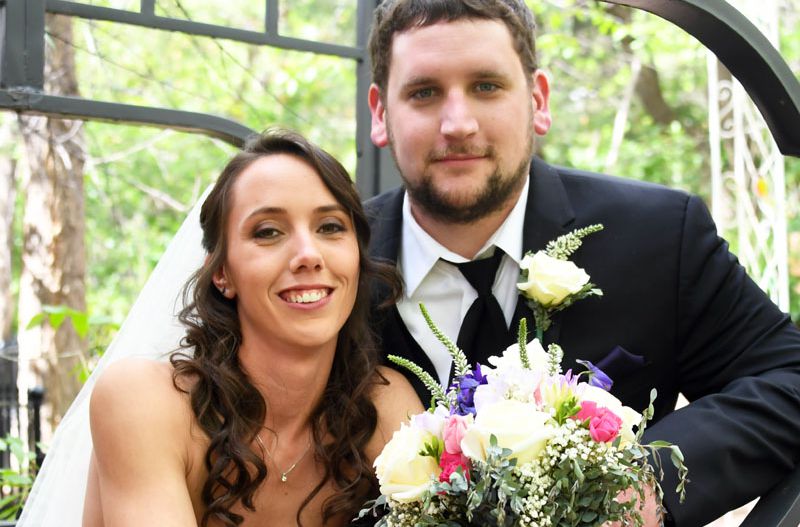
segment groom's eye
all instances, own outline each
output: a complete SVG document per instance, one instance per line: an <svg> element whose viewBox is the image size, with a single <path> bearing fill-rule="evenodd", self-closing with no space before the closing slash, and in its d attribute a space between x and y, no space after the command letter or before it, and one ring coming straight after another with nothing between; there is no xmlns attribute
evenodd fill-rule
<svg viewBox="0 0 800 527"><path fill-rule="evenodd" d="M421 101L426 100L432 98L435 94L434 88L427 87L416 90L409 95L412 100Z"/></svg>

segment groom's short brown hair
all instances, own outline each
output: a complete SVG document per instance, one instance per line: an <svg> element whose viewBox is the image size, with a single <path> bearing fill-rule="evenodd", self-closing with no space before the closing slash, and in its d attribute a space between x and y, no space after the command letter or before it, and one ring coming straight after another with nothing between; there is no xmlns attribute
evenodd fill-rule
<svg viewBox="0 0 800 527"><path fill-rule="evenodd" d="M384 95L388 81L393 39L394 35L416 27L423 27L442 22L449 22L461 19L480 19L501 21L507 26L512 36L515 48L525 71L529 77L537 68L535 53L535 23L531 12L522 0L385 0L375 9L373 24L368 45L372 67L372 80Z"/></svg>

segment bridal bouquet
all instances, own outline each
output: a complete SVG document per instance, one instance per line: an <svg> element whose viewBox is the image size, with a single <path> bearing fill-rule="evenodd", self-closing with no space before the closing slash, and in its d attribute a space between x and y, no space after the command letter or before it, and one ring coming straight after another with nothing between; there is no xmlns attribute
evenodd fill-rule
<svg viewBox="0 0 800 527"><path fill-rule="evenodd" d="M435 325L422 304L420 308L429 326L448 350L454 360L454 380L446 391L426 372L411 362L395 356L390 360L411 370L423 381L432 394L431 408L401 426L374 462L382 495L360 514L388 507L388 512L375 524L380 527L469 526L596 526L608 521L626 521L638 526L643 521L636 509L637 498L643 499L646 486L651 485L661 497L655 469L648 461L649 452L668 447L681 478L678 490L682 495L687 473L679 448L660 441L643 446L640 441L647 421L652 417L654 391L649 406L642 414L624 405L609 392L611 380L591 363L581 361L588 371L577 373L561 371L562 349L553 343L545 350L540 343L542 322L549 322L549 314L574 300L600 292L582 275L572 290L542 302L544 297L526 293L535 270L530 268L522 272L520 288L533 305L539 338L528 342L525 319L520 325L518 342L498 356L488 358L489 365L469 365L465 356ZM550 257L564 261L580 244L580 238L590 231L576 231L548 245ZM622 491L634 490L629 501L618 499Z"/></svg>

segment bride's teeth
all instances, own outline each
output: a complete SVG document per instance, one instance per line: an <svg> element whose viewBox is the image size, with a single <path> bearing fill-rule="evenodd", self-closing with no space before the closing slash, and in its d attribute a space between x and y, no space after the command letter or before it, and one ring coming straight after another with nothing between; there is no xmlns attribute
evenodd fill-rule
<svg viewBox="0 0 800 527"><path fill-rule="evenodd" d="M311 291L305 291L302 293L292 293L288 295L288 300L292 303L309 303L318 301L325 297L328 294L326 290L315 290Z"/></svg>

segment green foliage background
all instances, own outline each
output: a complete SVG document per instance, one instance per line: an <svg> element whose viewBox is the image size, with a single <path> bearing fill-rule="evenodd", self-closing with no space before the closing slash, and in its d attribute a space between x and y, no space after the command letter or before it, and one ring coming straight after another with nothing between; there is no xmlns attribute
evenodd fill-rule
<svg viewBox="0 0 800 527"><path fill-rule="evenodd" d="M552 74L553 129L543 140L542 153L551 162L657 182L710 196L705 49L691 37L657 17L635 10L625 22L610 12L608 4L583 0L529 1L541 29L538 44L541 66ZM275 124L295 128L335 154L353 174L355 169L355 61L268 48L109 23L75 20L74 43L82 95L87 98L211 113L229 117L258 130ZM214 178L234 149L216 140L175 132L99 123L86 123L86 173L88 276L88 303L91 314L120 322L191 205ZM345 44L355 43L356 2L349 0L282 0L279 29L285 35ZM662 94L676 117L669 125L658 125L634 96L623 142L615 162L607 163L616 111L631 76L632 57L658 70ZM223 8L212 0L156 0L156 13L258 31L264 18L263 1L229 0ZM794 245L791 259L794 318L800 317L800 218L797 195L800 161L788 158L786 166L789 224ZM800 0L784 0L782 50L794 72L800 72L800 41L797 23ZM139 0L84 0L88 3L136 10Z"/></svg>

